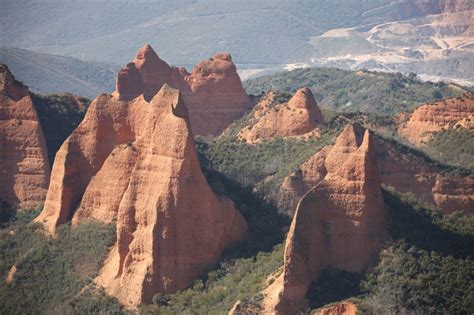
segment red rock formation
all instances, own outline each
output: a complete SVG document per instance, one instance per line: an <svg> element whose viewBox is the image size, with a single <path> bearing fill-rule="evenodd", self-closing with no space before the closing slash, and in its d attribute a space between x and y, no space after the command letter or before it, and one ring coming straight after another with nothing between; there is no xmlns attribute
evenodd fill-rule
<svg viewBox="0 0 474 315"><path fill-rule="evenodd" d="M214 264L226 246L241 239L246 231L246 224L230 199L214 194L201 171L186 109L178 91L164 85L148 104L142 95L126 103L108 95L102 95L92 102L83 121L65 142L57 154L53 168L51 184L43 211L35 220L54 233L57 226L71 219L76 224L91 218L106 222L117 220L117 241L96 281L123 304L132 307L144 302L150 302L156 292L172 293L185 288L204 270Z"/></svg>
<svg viewBox="0 0 474 315"><path fill-rule="evenodd" d="M342 164L347 160L352 153L356 151L362 142L363 137L365 130L361 125L357 124L349 124L341 133L336 140L334 145L327 155L327 158L325 162L325 167L327 168L328 172L332 173L339 169Z"/></svg>
<svg viewBox="0 0 474 315"><path fill-rule="evenodd" d="M116 85L116 89L118 96L118 100L128 101L142 94L144 89L143 82L138 70L134 63L128 63L125 67L120 70L117 77Z"/></svg>
<svg viewBox="0 0 474 315"><path fill-rule="evenodd" d="M357 150L361 143L365 130L360 124L349 124L341 133L336 140L334 145L325 147L319 151L308 160L302 164L299 171L292 174L284 179L279 189L277 204L279 208L292 216L301 197L313 187L323 180L328 173L334 173L347 159L351 154Z"/></svg>
<svg viewBox="0 0 474 315"><path fill-rule="evenodd" d="M278 209L280 209L284 212L293 216L295 210L298 202L305 193L322 181L327 174L327 169L325 164L328 154L332 148L331 146L327 146L319 151L307 161L301 165L300 170L292 174L284 179L279 189L277 203Z"/></svg>
<svg viewBox="0 0 474 315"><path fill-rule="evenodd" d="M234 121L239 118L250 108L251 102L244 89L230 55L225 53L218 54L207 60L199 63L190 74L183 68L170 67L167 63L160 59L150 45L146 45L138 51L133 62L120 71L117 81L117 89L115 94L119 99L128 101L142 94L148 102L160 89L165 83L172 87L179 89L188 108L191 123L194 133L205 136L210 135L217 136Z"/></svg>
<svg viewBox="0 0 474 315"><path fill-rule="evenodd" d="M373 263L380 248L387 235L386 218L379 177L375 157L375 150L371 133L367 129L362 143L358 149L350 155L346 161L333 173L328 174L325 179L308 192L300 201L291 225L285 246L284 269L278 280L268 288L266 293L271 298L265 300L264 305L266 311L281 314L294 314L307 306L305 295L311 282L316 280L321 269L327 266L333 266L340 269L354 272L363 270ZM278 292L276 300L272 291Z"/></svg>
<svg viewBox="0 0 474 315"><path fill-rule="evenodd" d="M430 140L433 134L444 129L452 128L455 124L466 125L462 122L465 120L474 121L474 94L468 94L461 98L454 98L441 101L434 103L427 104L417 107L411 116L408 122L399 129L399 134L415 145L425 144Z"/></svg>
<svg viewBox="0 0 474 315"><path fill-rule="evenodd" d="M265 112L261 118L254 124L250 130L245 130L239 134L239 138L246 140L249 143L255 143L259 141L266 140L278 137L289 137L302 136L313 131L324 122L322 114L310 89L304 88L297 91L287 104L281 104L270 110Z"/></svg>
<svg viewBox="0 0 474 315"><path fill-rule="evenodd" d="M357 309L356 305L350 302L342 302L320 310L315 314L320 315L356 315L357 311Z"/></svg>
<svg viewBox="0 0 474 315"><path fill-rule="evenodd" d="M445 212L450 213L457 211L461 211L467 214L474 215L474 181L471 177L467 176L463 178L457 178L439 175L437 175L435 185L432 190L434 200L436 205L445 210Z"/></svg>
<svg viewBox="0 0 474 315"><path fill-rule="evenodd" d="M47 151L41 127L27 87L16 81L6 66L0 64L0 174L0 199L13 207L26 208L35 207L45 199L50 173Z"/></svg>
<svg viewBox="0 0 474 315"><path fill-rule="evenodd" d="M442 209L444 213L450 213L456 211L462 211L469 214L473 213L474 205L474 181L469 177L455 176L447 174L442 174L443 170L438 167L426 162L423 158L403 151L393 143L376 137L375 142L376 157L380 175L383 184L394 187L398 191L402 193L412 193L420 202L434 205ZM294 173L285 178L279 190L279 197L277 201L279 208L289 215L293 215L296 204L299 200L310 188L315 186L328 173L332 173L339 168L341 164L345 162L352 152L356 151L361 141L361 135L365 128L357 124L352 124L347 126L337 139L335 145L326 147L317 153L301 166L301 172Z"/></svg>

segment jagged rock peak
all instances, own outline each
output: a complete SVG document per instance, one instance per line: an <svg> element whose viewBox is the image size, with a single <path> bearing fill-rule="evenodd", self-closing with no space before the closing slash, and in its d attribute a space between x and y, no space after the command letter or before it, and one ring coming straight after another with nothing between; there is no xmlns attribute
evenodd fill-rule
<svg viewBox="0 0 474 315"><path fill-rule="evenodd" d="M356 151L350 155L348 160L336 171L336 174L340 175L348 179L357 180L364 180L362 181L373 183L375 187L379 187L378 190L380 190L380 177L376 162L376 156L373 136L371 131L367 129L364 134L362 142Z"/></svg>
<svg viewBox="0 0 474 315"><path fill-rule="evenodd" d="M253 126L247 126L239 132L238 137L250 143L273 139L279 137L285 138L290 137L296 137L307 138L315 136L319 136L319 126L324 123L324 119L310 88L304 88L297 91L288 103L279 104L272 108L268 108L267 104L273 100L273 93L265 96L259 103L254 116L257 120Z"/></svg>
<svg viewBox="0 0 474 315"><path fill-rule="evenodd" d="M103 94L92 102L84 119L59 150L54 163L51 183L43 211L35 220L53 234L59 225L72 219L72 224L79 224L86 220L93 219L108 223L116 220L117 230L117 240L95 281L125 306L133 308L142 303L150 303L154 294L158 292L169 294L187 288L198 275L214 264L227 246L242 239L246 235L247 225L231 200L213 192L202 173L186 108L179 91L165 84L148 103L143 97L137 97L127 102Z"/></svg>
<svg viewBox="0 0 474 315"><path fill-rule="evenodd" d="M361 146L355 150L335 173L327 175L325 179L303 196L298 205L287 239L285 248L284 267L281 280L277 280L267 289L264 304L266 311L281 314L295 314L307 305L305 295L312 281L317 280L320 270L328 266L353 272L362 271L373 263L387 235L386 216L377 167L375 161L375 154L371 132L366 130Z"/></svg>
<svg viewBox="0 0 474 315"><path fill-rule="evenodd" d="M45 142L41 126L32 100L29 94L28 87L17 81L6 65L0 64L0 200L7 203L9 207L22 209L33 208L44 201L49 181L50 170Z"/></svg>
<svg viewBox="0 0 474 315"><path fill-rule="evenodd" d="M221 53L199 63L195 67L190 74L183 68L179 68L169 65L158 56L151 46L147 44L138 50L135 59L120 71L117 80L117 87L114 96L123 101L129 101L141 95L148 103L154 97L165 83L174 88L179 89L187 106L193 130L196 134L206 136L210 135L217 136L235 120L239 118L249 109L251 102L242 85L241 81L231 57L229 53Z"/></svg>
<svg viewBox="0 0 474 315"><path fill-rule="evenodd" d="M161 58L159 58L159 57L153 48L148 44L146 44L137 51L135 59L138 60L147 60L156 61Z"/></svg>
<svg viewBox="0 0 474 315"><path fill-rule="evenodd" d="M10 98L16 101L20 99L25 96L29 95L28 87L24 85L20 82L16 80L14 76L6 65L0 63L0 90Z"/></svg>
<svg viewBox="0 0 474 315"><path fill-rule="evenodd" d="M200 62L193 68L192 73L193 76L208 75L211 73L231 75L233 76L237 73L235 65L232 61L232 56L228 53L219 53L206 60ZM240 82L240 77L237 76Z"/></svg>
<svg viewBox="0 0 474 315"><path fill-rule="evenodd" d="M365 128L358 123L349 123L339 135L336 140L335 145L343 147L358 147L361 145L365 132Z"/></svg>
<svg viewBox="0 0 474 315"><path fill-rule="evenodd" d="M120 70L117 76L116 85L116 90L118 95L118 99L123 101L127 101L135 98L142 94L144 88L142 79L138 70L134 62L130 62L125 67Z"/></svg>
<svg viewBox="0 0 474 315"><path fill-rule="evenodd" d="M362 142L365 130L364 127L357 123L349 123L345 128L339 135L336 139L334 146L328 154L325 163L326 168L329 173L333 173L337 171L342 164L347 160L351 153L355 152L358 148Z"/></svg>

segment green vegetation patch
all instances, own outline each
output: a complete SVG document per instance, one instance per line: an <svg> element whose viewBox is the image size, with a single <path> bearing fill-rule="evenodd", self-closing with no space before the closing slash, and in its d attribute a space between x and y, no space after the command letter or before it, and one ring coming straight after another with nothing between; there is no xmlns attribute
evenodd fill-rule
<svg viewBox="0 0 474 315"><path fill-rule="evenodd" d="M217 268L200 279L196 280L192 287L176 294L170 295L166 295L158 294L154 296L154 304L142 307L142 312L158 312L161 314L226 314L230 310L237 300L249 302L258 302L261 298L260 292L264 287L265 280L270 274L278 269L283 264L283 244L278 244L273 251L265 253L261 252L253 257L225 260L219 264Z"/></svg>
<svg viewBox="0 0 474 315"><path fill-rule="evenodd" d="M310 87L320 106L335 110L351 112L355 111L368 112L391 113L410 110L419 104L462 95L466 90L460 87L443 83L421 82L413 76L405 76L399 73L390 73L342 70L333 68L305 68L261 77L245 81L244 85L248 93L256 95L272 90L293 94L298 89L304 87Z"/></svg>
<svg viewBox="0 0 474 315"><path fill-rule="evenodd" d="M411 194L400 194L390 190L384 190L384 199L389 212L389 227L391 240L381 253L379 263L375 269L362 284L365 295L360 304L362 313L374 314L387 313L400 313L413 312L419 314L469 314L474 308L474 281L472 277L474 273L474 217L456 213L449 215L443 215L438 211L418 205Z"/></svg>
<svg viewBox="0 0 474 315"><path fill-rule="evenodd" d="M423 149L429 156L444 163L463 167L474 171L474 132L464 128L459 128L457 129L452 129L439 132L435 134L433 138L429 141Z"/></svg>
<svg viewBox="0 0 474 315"><path fill-rule="evenodd" d="M273 192L282 179L299 168L300 165L325 146L333 143L339 130L333 128L329 129L322 129L320 138L312 138L308 140L286 139L278 138L267 142L263 142L253 145L242 142L238 142L231 138L223 138L208 142L198 139L197 145L200 155L203 168L215 170L234 180L244 187L252 187L271 176L272 182L267 182L265 187L260 187L259 191L265 196Z"/></svg>
<svg viewBox="0 0 474 315"><path fill-rule="evenodd" d="M33 314L53 312L62 313L75 308L69 303L79 296L83 288L91 284L108 252L108 247L113 243L115 236L114 227L93 221L87 222L73 228L67 225L59 227L57 237L53 238L47 237L31 220L39 211L20 211L10 225L0 230L0 272L2 281L0 285L0 314ZM5 280L10 272L12 281L7 284Z"/></svg>

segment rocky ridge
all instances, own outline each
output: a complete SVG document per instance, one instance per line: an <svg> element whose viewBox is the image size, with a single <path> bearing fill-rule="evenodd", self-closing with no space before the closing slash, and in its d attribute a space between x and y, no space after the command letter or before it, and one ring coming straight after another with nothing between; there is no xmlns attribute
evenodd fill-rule
<svg viewBox="0 0 474 315"><path fill-rule="evenodd" d="M6 203L11 208L34 208L44 201L49 181L50 171L45 141L39 120L27 87L16 80L5 65L0 65L0 175L0 200Z"/></svg>
<svg viewBox="0 0 474 315"><path fill-rule="evenodd" d="M248 126L239 132L238 138L249 143L254 143L271 139L277 137L287 138L313 135L316 131L317 127L324 123L323 116L311 91L309 88L302 88L295 93L288 103L280 104L268 110L267 102L272 99L273 94L268 95L258 104L258 108L254 114L254 118L258 121L252 126Z"/></svg>
<svg viewBox="0 0 474 315"><path fill-rule="evenodd" d="M308 306L305 296L311 282L316 280L321 269L327 266L332 266L342 270L356 272L364 270L375 262L376 256L387 236L386 213L382 196L380 179L375 157L376 153L371 132L366 130L361 144L334 172L328 173L322 181L303 196L298 205L286 240L283 271L277 280L264 291L265 298L263 304L266 313L293 314Z"/></svg>
<svg viewBox="0 0 474 315"><path fill-rule="evenodd" d="M228 53L217 54L207 60L198 63L189 74L185 68L170 66L159 57L150 45L146 45L138 51L134 61L126 65L119 73L117 80L117 88L114 93L121 100L128 101L141 95L148 101L156 94L165 83L174 88L179 89L187 106L194 134L205 136L217 136L235 120L239 118L250 108L251 102L244 89L231 57Z"/></svg>
<svg viewBox="0 0 474 315"><path fill-rule="evenodd" d="M459 98L454 98L440 101L419 106L414 111L407 122L398 129L398 133L414 145L422 145L427 143L435 133L444 130L455 128L463 128L474 129L474 94L471 93Z"/></svg>
<svg viewBox="0 0 474 315"><path fill-rule="evenodd" d="M401 152L399 148L392 142L376 137L374 141L376 154L377 165L379 169L381 180L384 185L391 186L401 193L412 193L420 202L434 205L442 209L444 213L450 213L456 211L462 211L468 214L473 214L474 196L474 180L468 176L460 176L443 172L439 167L428 163L421 157ZM300 170L292 174L284 179L278 193L279 197L277 201L279 206L291 215L296 207L298 201L306 192L320 182L327 174L335 171L360 145L365 128L358 124L349 124L341 133L334 145L328 146L317 152L307 161L301 165Z"/></svg>
<svg viewBox="0 0 474 315"><path fill-rule="evenodd" d="M84 119L63 144L57 154L53 167L51 181L43 211L35 220L53 235L58 226L70 220L75 224L92 219L108 223L116 220L117 230L117 240L95 281L127 307L135 307L142 303L150 303L155 292L172 293L185 288L203 271L215 263L226 246L240 240L246 235L247 224L230 199L213 193L200 168L187 110L179 91L164 84L148 103L143 94L125 102L121 94L99 96L92 102Z"/></svg>

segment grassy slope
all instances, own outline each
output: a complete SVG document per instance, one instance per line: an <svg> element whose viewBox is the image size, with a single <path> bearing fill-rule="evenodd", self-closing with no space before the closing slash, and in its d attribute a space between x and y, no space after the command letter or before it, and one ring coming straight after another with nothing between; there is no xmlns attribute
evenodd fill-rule
<svg viewBox="0 0 474 315"><path fill-rule="evenodd" d="M413 78L397 74L341 70L332 68L309 68L290 71L262 77L245 81L244 85L248 93L256 95L263 91L274 90L293 93L301 87L310 87L320 106L333 110L390 113L394 113L411 109L422 103L462 95L462 89L441 83L421 82Z"/></svg>

